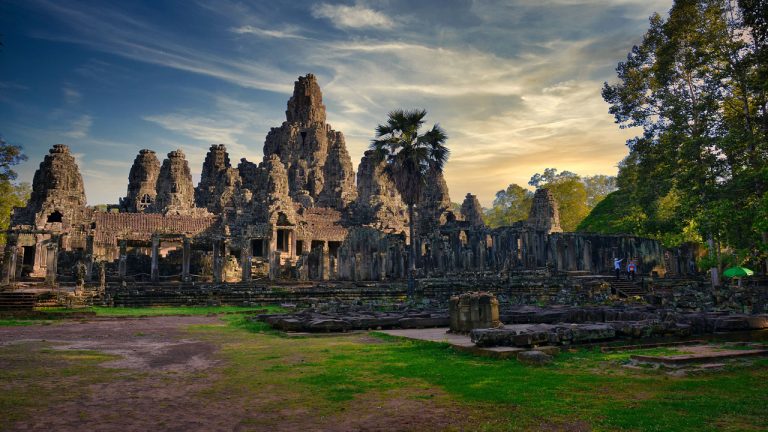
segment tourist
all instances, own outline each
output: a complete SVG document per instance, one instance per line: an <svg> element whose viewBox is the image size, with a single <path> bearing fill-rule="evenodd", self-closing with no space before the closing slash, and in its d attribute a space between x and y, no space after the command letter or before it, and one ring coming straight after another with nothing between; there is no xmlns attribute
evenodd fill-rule
<svg viewBox="0 0 768 432"><path fill-rule="evenodd" d="M614 267L616 278L616 279L620 279L621 265L621 263L623 260L624 259L614 258Z"/></svg>
<svg viewBox="0 0 768 432"><path fill-rule="evenodd" d="M635 260L630 260L628 266L627 265L628 280L632 280L633 281L635 280L636 266Z"/></svg>

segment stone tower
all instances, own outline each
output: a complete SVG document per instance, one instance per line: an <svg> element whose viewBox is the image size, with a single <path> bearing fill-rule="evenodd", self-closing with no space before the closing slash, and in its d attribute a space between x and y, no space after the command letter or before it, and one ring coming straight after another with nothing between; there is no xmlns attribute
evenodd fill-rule
<svg viewBox="0 0 768 432"><path fill-rule="evenodd" d="M393 233L407 232L408 215L401 197L393 181L384 171L384 161L376 163L373 151L369 150L364 153L358 167L357 180L357 199L352 209L353 223L371 226L380 230Z"/></svg>
<svg viewBox="0 0 768 432"><path fill-rule="evenodd" d="M216 213L220 212L225 208L231 206L233 197L240 182L240 177L236 168L232 168L229 157L224 144L216 144L211 146L203 164L200 182L195 190L195 203L197 207L206 208L210 211Z"/></svg>
<svg viewBox="0 0 768 432"><path fill-rule="evenodd" d="M547 188L537 189L534 195L530 212L526 225L535 229L545 231L546 233L559 232L563 232L560 226L558 205L552 193Z"/></svg>
<svg viewBox="0 0 768 432"><path fill-rule="evenodd" d="M286 168L291 196L306 206L316 206L331 207L341 210L354 200L356 196L352 163L346 148L343 133L334 131L326 122L326 112L322 100L322 94L315 75L309 74L296 80L293 95L287 103L286 120L279 128L272 128L266 138L264 148L265 161L272 155L277 155Z"/></svg>
<svg viewBox="0 0 768 432"><path fill-rule="evenodd" d="M120 206L123 211L130 212L143 212L149 208L155 201L157 193L156 189L158 176L160 171L160 163L154 151L147 149L142 149L136 157L129 173L129 180L126 198L120 199Z"/></svg>
<svg viewBox="0 0 768 432"><path fill-rule="evenodd" d="M440 225L446 222L446 214L451 208L451 202L447 184L444 178L443 172L434 170L427 177L427 182L422 192L421 200L416 209L417 217L417 231L422 234L426 234L430 232Z"/></svg>
<svg viewBox="0 0 768 432"><path fill-rule="evenodd" d="M189 214L194 208L194 191L190 169L183 153L180 149L168 153L168 158L164 160L158 176L156 189L157 193L155 204L153 207L154 212L166 214Z"/></svg>
<svg viewBox="0 0 768 432"><path fill-rule="evenodd" d="M468 193L461 207L461 214L463 219L475 227L481 227L485 225L483 219L482 208L476 196L472 194Z"/></svg>
<svg viewBox="0 0 768 432"><path fill-rule="evenodd" d="M56 143L45 157L34 175L31 195L27 205L14 219L14 224L28 224L41 228L50 223L61 223L63 227L71 227L82 223L85 210L86 200L83 181L76 162L70 151L68 146Z"/></svg>

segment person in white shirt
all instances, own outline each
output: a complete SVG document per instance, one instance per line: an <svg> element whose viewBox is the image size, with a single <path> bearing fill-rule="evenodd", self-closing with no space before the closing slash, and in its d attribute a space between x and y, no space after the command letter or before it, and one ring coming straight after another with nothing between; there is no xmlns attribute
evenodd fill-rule
<svg viewBox="0 0 768 432"><path fill-rule="evenodd" d="M614 267L616 278L616 279L620 279L621 267L621 263L623 260L624 259L614 258Z"/></svg>

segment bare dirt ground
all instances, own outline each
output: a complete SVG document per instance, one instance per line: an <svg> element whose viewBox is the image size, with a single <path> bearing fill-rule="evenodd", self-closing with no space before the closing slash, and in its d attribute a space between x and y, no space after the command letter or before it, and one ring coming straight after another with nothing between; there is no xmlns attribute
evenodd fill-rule
<svg viewBox="0 0 768 432"><path fill-rule="evenodd" d="M9 430L30 431L111 431L222 431L226 430L315 431L463 430L467 414L437 389L427 390L438 397L418 399L409 388L359 395L339 412L322 412L295 400L285 404L285 395L276 395L267 388L255 390L246 395L222 393L216 386L228 364L225 356L220 355L221 345L210 338L199 340L185 330L191 325L221 325L217 317L186 317L99 319L82 322L65 322L56 325L0 328L0 368L21 367L10 363L5 353L12 347L28 347L30 357L44 349L64 352L71 350L90 350L113 355L115 360L103 361L94 367L112 370L111 378L88 383L86 391L57 395L56 405L21 413L20 419L9 425ZM67 380L47 386L51 392L67 392ZM42 376L48 368L64 367L56 364L29 366L39 369ZM0 391L13 391L8 386L19 383L0 383ZM303 394L301 398L318 398L317 394ZM247 338L245 333L237 337Z"/></svg>

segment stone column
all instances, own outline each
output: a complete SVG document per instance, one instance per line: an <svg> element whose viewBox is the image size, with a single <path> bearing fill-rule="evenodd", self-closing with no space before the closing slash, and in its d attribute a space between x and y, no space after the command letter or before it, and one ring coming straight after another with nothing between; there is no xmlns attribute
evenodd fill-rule
<svg viewBox="0 0 768 432"><path fill-rule="evenodd" d="M323 245L321 258L322 266L321 272L322 272L321 278L324 282L330 279L330 259L329 246L327 240Z"/></svg>
<svg viewBox="0 0 768 432"><path fill-rule="evenodd" d="M269 259L269 278L273 281L279 279L280 270L281 252L275 250L270 252Z"/></svg>
<svg viewBox="0 0 768 432"><path fill-rule="evenodd" d="M118 272L119 278L121 281L125 280L127 267L127 240L120 240L119 245L119 253Z"/></svg>
<svg viewBox="0 0 768 432"><path fill-rule="evenodd" d="M8 273L9 283L16 281L16 270L18 259L18 249L15 244L9 247L11 251L10 259L8 263L8 267L7 269Z"/></svg>
<svg viewBox="0 0 768 432"><path fill-rule="evenodd" d="M86 244L85 267L85 280L89 282L92 281L93 271L93 253L94 255L93 236L89 234L86 239Z"/></svg>
<svg viewBox="0 0 768 432"><path fill-rule="evenodd" d="M158 236L153 236L151 242L152 242L151 251L151 282L159 282L159 246L160 240Z"/></svg>
<svg viewBox="0 0 768 432"><path fill-rule="evenodd" d="M2 274L2 284L6 285L10 284L11 280L11 273L13 272L13 268L11 265L12 256L14 247L10 244L5 246L3 263L4 263Z"/></svg>
<svg viewBox="0 0 768 432"><path fill-rule="evenodd" d="M47 248L46 277L45 281L46 285L53 286L56 282L58 258L58 245L55 243L50 243Z"/></svg>
<svg viewBox="0 0 768 432"><path fill-rule="evenodd" d="M185 236L183 239L183 246L182 250L183 254L182 259L182 282L190 282L190 271L191 249L191 239Z"/></svg>
<svg viewBox="0 0 768 432"><path fill-rule="evenodd" d="M242 282L251 282L251 275L252 253L253 255L252 247L252 243L250 239L246 239L244 245L241 250L241 260L242 278Z"/></svg>
<svg viewBox="0 0 768 432"><path fill-rule="evenodd" d="M386 253L382 252L378 252L379 270L379 279L380 281L384 281L386 279L387 275L387 263L386 259L387 257Z"/></svg>
<svg viewBox="0 0 768 432"><path fill-rule="evenodd" d="M213 257L213 261L212 265L213 269L213 277L214 283L222 283L222 268L221 247L220 240L217 239L212 241Z"/></svg>
<svg viewBox="0 0 768 432"><path fill-rule="evenodd" d="M15 280L19 280L22 278L24 258L25 254L25 250L23 246L18 246L17 253L17 258L15 268Z"/></svg>

